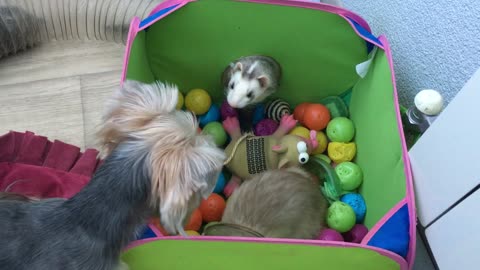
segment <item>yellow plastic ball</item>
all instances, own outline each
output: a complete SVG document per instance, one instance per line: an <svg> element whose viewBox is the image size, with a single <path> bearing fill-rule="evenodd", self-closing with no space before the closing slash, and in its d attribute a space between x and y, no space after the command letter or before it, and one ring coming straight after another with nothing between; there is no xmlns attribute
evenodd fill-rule
<svg viewBox="0 0 480 270"><path fill-rule="evenodd" d="M328 155L332 161L338 164L342 162L351 161L354 157L356 153L356 144L353 142L348 143L334 142L330 142L328 145Z"/></svg>
<svg viewBox="0 0 480 270"><path fill-rule="evenodd" d="M317 133L316 138L318 143L318 147L313 150L312 155L315 155L323 153L326 150L328 143L327 137L324 132L320 131L317 131Z"/></svg>
<svg viewBox="0 0 480 270"><path fill-rule="evenodd" d="M190 91L186 94L185 101L185 105L187 109L191 111L197 115L201 115L206 113L209 109L211 105L211 98L209 94L205 90L201 89L194 89Z"/></svg>
<svg viewBox="0 0 480 270"><path fill-rule="evenodd" d="M310 131L306 128L302 126L296 126L296 127L292 129L289 133L291 135L296 135L304 138L309 139L310 135Z"/></svg>
<svg viewBox="0 0 480 270"><path fill-rule="evenodd" d="M200 236L200 234L196 231L190 230L186 230L188 231L185 231L187 235L192 236Z"/></svg>
<svg viewBox="0 0 480 270"><path fill-rule="evenodd" d="M184 98L183 94L179 91L178 94L178 99L176 107L177 110L183 109L182 108L184 104Z"/></svg>

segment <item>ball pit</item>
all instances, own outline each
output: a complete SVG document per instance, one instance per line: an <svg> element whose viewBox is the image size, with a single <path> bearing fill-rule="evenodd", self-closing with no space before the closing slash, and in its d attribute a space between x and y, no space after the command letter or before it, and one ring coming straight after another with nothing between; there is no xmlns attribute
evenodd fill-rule
<svg viewBox="0 0 480 270"><path fill-rule="evenodd" d="M359 166L352 162L356 154L356 144L353 140L355 133L355 127L342 106L338 101L338 97L329 97L322 100L323 104L306 102L298 104L293 111L293 115L298 124L288 133L310 140L310 131L315 129L318 146L310 154L321 159L332 166L332 172L338 176L340 186L343 191L351 191L357 189L363 181L363 173ZM359 243L368 230L362 223L366 213L365 202L360 194L352 192L338 197L339 199L332 202L327 210L326 222L328 227L321 231L316 239L327 241L343 241ZM207 106L200 106L191 100L208 99L202 89L194 89L187 93L185 100L185 108L197 114L201 132L212 136L217 146L222 147L229 138L220 122L229 117L238 117L238 110L229 106L225 100L219 105L206 102ZM203 224L220 221L227 202L225 200L223 193L227 180L223 171L219 176L212 194L206 200L202 200L200 206L192 214L185 228L188 235L199 235ZM289 104L280 99L270 101L267 105L261 104L255 105L252 119L253 133L258 136L269 136L279 127L280 114L291 113ZM316 174L314 177L320 185L323 182ZM183 102L183 97L179 96L179 104ZM165 234L167 232L157 224ZM330 114L330 110L336 111Z"/></svg>

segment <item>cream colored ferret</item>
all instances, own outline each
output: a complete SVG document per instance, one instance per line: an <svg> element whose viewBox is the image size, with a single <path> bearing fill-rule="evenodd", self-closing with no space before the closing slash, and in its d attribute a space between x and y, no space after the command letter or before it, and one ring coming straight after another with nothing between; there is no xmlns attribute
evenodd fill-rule
<svg viewBox="0 0 480 270"><path fill-rule="evenodd" d="M326 225L326 218L327 202L311 175L302 169L298 168L272 170L256 175L242 184L232 195L228 200L221 222L209 224L204 231L204 235L260 237L279 238L314 239Z"/></svg>

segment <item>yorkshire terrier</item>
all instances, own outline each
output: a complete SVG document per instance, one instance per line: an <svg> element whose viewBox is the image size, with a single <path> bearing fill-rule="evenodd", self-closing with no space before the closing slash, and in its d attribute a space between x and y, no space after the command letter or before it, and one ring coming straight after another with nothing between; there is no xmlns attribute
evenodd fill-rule
<svg viewBox="0 0 480 270"><path fill-rule="evenodd" d="M296 167L291 168L270 170L258 174L247 180L233 192L227 203L221 222L207 225L203 235L214 236L263 237L274 238L307 239L315 239L322 229L326 227L327 200L323 195L318 185L306 170Z"/></svg>
<svg viewBox="0 0 480 270"><path fill-rule="evenodd" d="M112 270L126 267L120 261L120 253L153 213L158 213L162 226L171 234L187 235L183 229L186 219L200 203L201 197L206 198L213 190L225 158L224 152L216 146L211 138L199 134L197 120L191 113L177 110L178 90L176 86L160 83L146 84L127 80L109 101L98 135L101 156L105 159L88 184L78 193L70 199L52 199L34 200L16 195L0 195L0 269L17 270Z"/></svg>

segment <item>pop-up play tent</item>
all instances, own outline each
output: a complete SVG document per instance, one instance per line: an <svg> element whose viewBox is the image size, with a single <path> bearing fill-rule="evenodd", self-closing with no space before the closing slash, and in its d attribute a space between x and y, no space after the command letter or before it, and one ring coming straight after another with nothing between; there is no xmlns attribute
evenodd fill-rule
<svg viewBox="0 0 480 270"><path fill-rule="evenodd" d="M354 123L357 152L354 162L362 168L364 179L358 191L364 198L367 208L364 225L370 230L360 243L351 243L334 241L205 236L164 236L152 225L126 249L122 257L132 270L167 269L316 269L369 270L412 269L415 252L415 230L416 220L411 171L402 127L391 54L387 38L373 35L367 23L359 16L345 9L320 3L280 0L251 0L239 1L217 0L168 0L159 4L144 21L136 17L132 20L128 34L122 80L130 79L148 82L157 80L175 83L184 92L197 87L207 90L216 104L223 102L224 95L219 76L228 63L242 56L257 54L265 54L273 57L281 63L283 71L282 83L275 96L286 100L293 107L304 101L314 102L328 96L340 96L348 106L350 118ZM88 181L98 165L95 149L83 153L76 147L29 133L12 132L0 137L0 165L7 174L1 176L0 189L43 197L70 197L81 189ZM42 180L34 183L14 180L30 176Z"/></svg>
<svg viewBox="0 0 480 270"><path fill-rule="evenodd" d="M360 244L311 240L305 240L200 236L187 238L158 236L139 240L131 245L122 258L134 269L189 269L193 267L200 269L383 269L411 269L415 252L415 209L410 166L401 121L391 54L387 39L383 36L375 37L367 24L360 16L344 9L320 3L278 0L218 1L211 0L191 1L170 0L158 5L145 20L134 18L131 24L125 57L123 78L149 82L158 80L176 83L183 92L196 88L206 89L217 103L223 102L224 94L218 79L227 63L242 56L256 54L270 55L282 63L284 75L280 88L275 96L287 100L292 107L304 101L315 101L327 96L337 95L347 100L351 118L355 124L357 151L355 162L363 169L364 181L359 191L366 201L367 213L364 222L370 231Z"/></svg>

